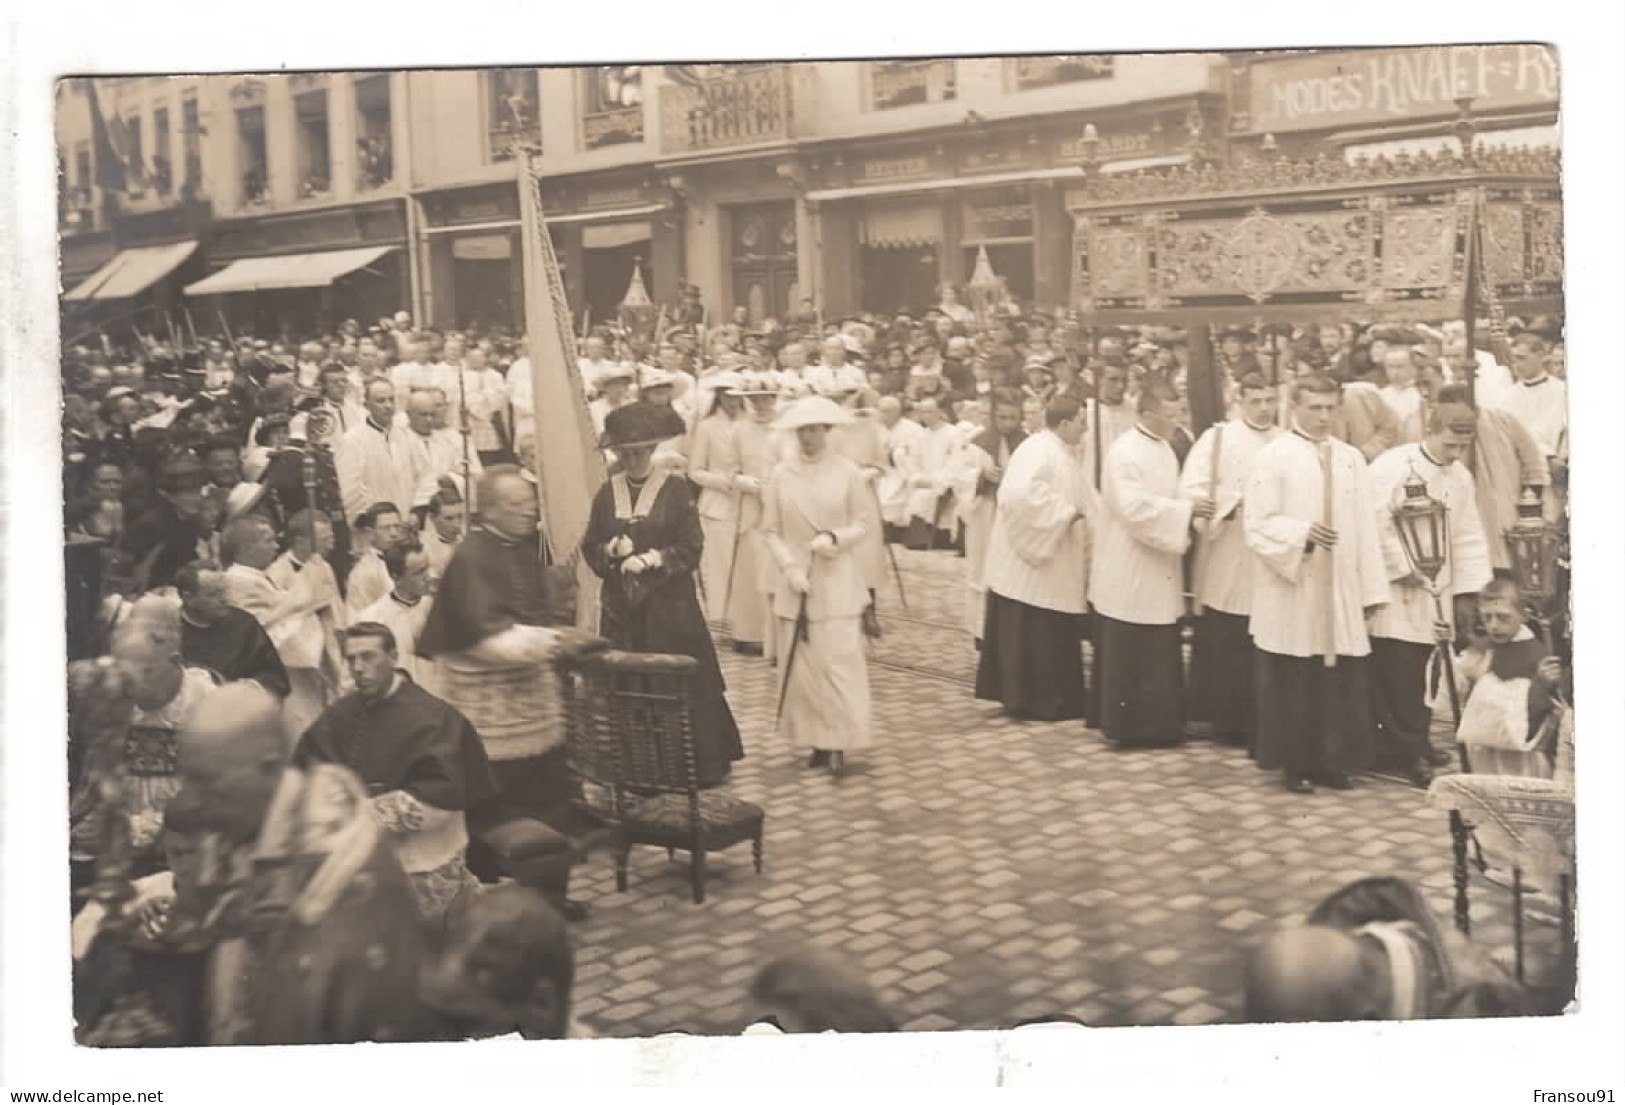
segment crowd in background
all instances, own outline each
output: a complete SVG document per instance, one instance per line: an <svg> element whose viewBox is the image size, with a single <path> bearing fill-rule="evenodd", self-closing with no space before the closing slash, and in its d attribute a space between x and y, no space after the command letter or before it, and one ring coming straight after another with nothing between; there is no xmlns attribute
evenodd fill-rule
<svg viewBox="0 0 1625 1105"><path fill-rule="evenodd" d="M183 348L155 341L74 346L63 353L63 524L69 562L70 659L110 656L122 664L138 740L124 769L133 865L151 926L161 930L176 891L201 877L193 854L200 813L164 818L178 788L176 740L216 684L252 681L270 695L285 755L345 701L398 670L432 696L446 676L416 648L454 552L479 519L482 476L532 466L535 440L558 414L534 409L526 340L497 327L440 332L401 313L365 327L357 320L297 339L217 335ZM987 520L975 517L1010 458L990 467L977 458L978 443L1038 434L1093 411L1094 460L1082 460L1098 490L1107 449L1166 396L1167 442L1183 464L1194 446L1188 333L1170 328L1089 328L1075 315L1006 309L976 312L947 288L929 309L822 319L807 302L795 317L754 323L743 308L713 327L688 302L641 329L604 325L581 337L577 370L611 470L621 471L612 414L630 406L670 408L682 426L662 436L652 464L693 481L709 547L726 548L746 525L738 509L795 450L795 425L773 420L802 399L824 397L866 432L846 435L839 447L869 471L883 541L966 556L967 626L982 641ZM1369 459L1430 437L1437 407L1464 401L1459 385L1471 378L1479 421L1479 498L1495 568L1505 575L1506 553L1496 538L1530 485L1549 490L1545 509L1559 518L1568 454L1561 331L1552 319L1512 323L1497 354L1486 326L1470 345L1461 326L1334 325L1215 333L1216 412L1239 416L1250 388L1293 403L1302 378L1335 378L1344 396L1334 433ZM396 1026L397 1038L506 1032L566 1035L572 963L568 900L527 897L516 889L466 899L442 879L449 852L426 836L422 810L408 802L373 815L435 854L405 866L417 904L444 921L420 970L434 1028ZM893 1026L863 983L816 956L765 970L753 994L756 1022L789 1031L884 1030ZM727 556L696 565L706 615L745 654L776 657L770 549L745 581ZM76 888L95 886L104 850L92 748L73 745ZM764 457L717 462L707 421L753 418L769 429ZM874 603L885 565L864 566L863 632L882 634ZM482 955L514 968L510 984L496 984ZM479 760L463 735L439 733L448 746ZM488 885L510 886L499 866L475 873ZM473 825L457 822L473 868ZM92 922L78 953L91 963ZM452 803L473 818L472 794Z"/></svg>

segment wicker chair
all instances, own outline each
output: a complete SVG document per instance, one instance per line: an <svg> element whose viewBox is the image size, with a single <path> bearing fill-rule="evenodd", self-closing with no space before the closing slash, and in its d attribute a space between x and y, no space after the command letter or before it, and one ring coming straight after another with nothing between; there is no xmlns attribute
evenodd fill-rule
<svg viewBox="0 0 1625 1105"><path fill-rule="evenodd" d="M568 722L568 748L571 770L583 788L582 813L607 827L615 844L617 890L627 890L629 854L636 844L689 852L693 900L704 903L707 854L750 840L756 872L762 872L765 813L762 808L721 791L698 788L690 702L698 663L686 656L612 651L583 658L572 665L562 679Z"/></svg>

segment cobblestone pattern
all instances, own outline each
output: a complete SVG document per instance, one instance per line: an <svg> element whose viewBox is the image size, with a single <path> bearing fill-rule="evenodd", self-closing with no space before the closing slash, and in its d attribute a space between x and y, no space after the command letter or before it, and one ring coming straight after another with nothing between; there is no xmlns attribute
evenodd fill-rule
<svg viewBox="0 0 1625 1105"><path fill-rule="evenodd" d="M870 670L880 744L838 780L810 769L772 737L773 681L768 665L723 651L730 697L750 754L736 769L731 789L768 810L765 874L753 873L748 845L711 857L708 902L690 902L685 857L646 847L633 852L630 890L616 893L611 859L600 852L577 872L573 892L593 905L594 916L579 927L578 1017L607 1036L737 1032L744 994L755 971L776 953L811 940L855 958L909 1030L1006 1027L1025 1019L1065 1012L1095 1025L1186 1025L1239 1020L1241 955L1272 923L1300 915L1326 894L1359 876L1397 874L1420 881L1442 918L1451 916L1450 847L1444 815L1427 809L1420 790L1372 779L1348 793L1289 794L1239 752L1199 741L1165 752L1114 753L1080 723L1018 723L929 671L955 679L974 669L974 652L961 626L960 559L901 551L912 620L881 599L887 627ZM1503 954L1513 943L1507 892L1474 878L1474 937ZM1532 959L1552 953L1555 929L1531 920L1527 939Z"/></svg>

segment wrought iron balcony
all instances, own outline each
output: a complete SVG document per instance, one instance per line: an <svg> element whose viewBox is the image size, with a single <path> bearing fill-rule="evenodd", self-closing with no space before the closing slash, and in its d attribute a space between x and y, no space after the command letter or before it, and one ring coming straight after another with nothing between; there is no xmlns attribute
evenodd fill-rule
<svg viewBox="0 0 1625 1105"><path fill-rule="evenodd" d="M663 150L666 155L698 152L770 143L791 137L793 116L789 68L780 66L754 68L706 81L701 85L670 84L660 88Z"/></svg>
<svg viewBox="0 0 1625 1105"><path fill-rule="evenodd" d="M492 162L511 160L518 151L526 149L539 149L541 145L541 131L539 121L530 121L517 125L506 123L488 129L488 155Z"/></svg>

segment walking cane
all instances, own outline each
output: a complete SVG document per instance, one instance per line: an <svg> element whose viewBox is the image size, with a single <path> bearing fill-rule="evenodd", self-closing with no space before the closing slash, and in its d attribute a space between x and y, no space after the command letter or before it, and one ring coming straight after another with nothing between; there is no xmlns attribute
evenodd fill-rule
<svg viewBox="0 0 1625 1105"><path fill-rule="evenodd" d="M775 717L775 729L781 721L786 701L788 688L799 644L809 637L808 606L808 593L803 593L800 597L799 607L791 643L786 658Z"/></svg>
<svg viewBox="0 0 1625 1105"><path fill-rule="evenodd" d="M887 553L890 564L899 594L900 603L905 614L909 613L909 608L897 559L894 545L886 539L884 516L881 507L877 489L872 482L869 486L875 505L877 514L881 519L881 531L879 538Z"/></svg>

